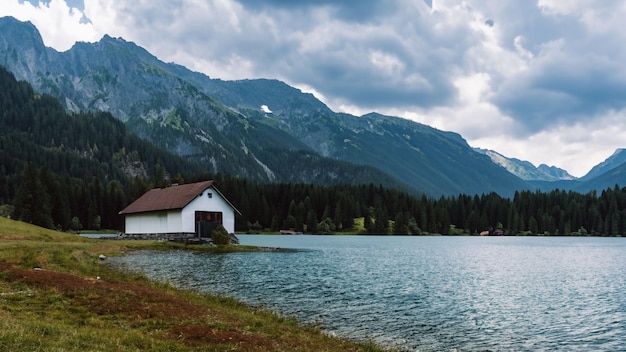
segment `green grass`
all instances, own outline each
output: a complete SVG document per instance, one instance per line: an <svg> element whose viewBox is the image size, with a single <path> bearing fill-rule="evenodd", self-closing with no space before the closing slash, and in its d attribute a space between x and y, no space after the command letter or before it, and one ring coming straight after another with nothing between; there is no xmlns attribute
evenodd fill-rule
<svg viewBox="0 0 626 352"><path fill-rule="evenodd" d="M0 350L15 351L296 351L382 351L373 343L359 344L328 336L315 327L300 325L297 320L263 309L253 309L232 298L178 289L164 283L151 281L140 275L116 271L97 258L99 254L113 256L139 249L179 250L248 251L257 249L243 246L205 247L190 246L165 242L104 240L92 239L53 231L0 217Z"/></svg>

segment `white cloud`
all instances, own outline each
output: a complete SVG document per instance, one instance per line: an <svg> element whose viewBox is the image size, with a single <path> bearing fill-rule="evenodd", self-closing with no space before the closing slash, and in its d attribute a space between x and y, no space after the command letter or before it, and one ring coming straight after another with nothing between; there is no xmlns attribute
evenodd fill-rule
<svg viewBox="0 0 626 352"><path fill-rule="evenodd" d="M485 97L490 94L490 76L484 72L456 78L455 83L459 97L456 105L425 110L418 112L412 111L390 110L385 114L400 116L444 130L458 132L471 144L476 140L486 137L490 140L497 140L497 136L508 136L518 128L516 121L500 112L498 108L487 101Z"/></svg>
<svg viewBox="0 0 626 352"><path fill-rule="evenodd" d="M69 7L65 1L61 0L51 0L48 4L40 3L36 6L27 1L20 3L17 1L4 1L0 10L0 16L12 16L22 21L31 21L40 31L45 44L60 51L64 51L70 48L77 41L84 41L93 42L98 40L101 36L90 23L82 23L83 13L75 8Z"/></svg>
<svg viewBox="0 0 626 352"><path fill-rule="evenodd" d="M379 50L372 50L369 54L369 58L372 65L380 70L387 75L394 75L403 70L404 66L402 62L395 55L388 53L383 52Z"/></svg>
<svg viewBox="0 0 626 352"><path fill-rule="evenodd" d="M522 57L527 59L531 59L535 56L533 54L524 48L524 37L520 35L515 37L514 41L514 45L516 49L518 54Z"/></svg>
<svg viewBox="0 0 626 352"><path fill-rule="evenodd" d="M537 166L542 163L558 166L565 169L571 174L578 177L584 176L591 168L607 158L626 140L626 111L620 111L601 116L597 120L556 126L552 128L540 131L521 140L514 135L488 135L469 141L474 147L491 148L498 145L497 151L504 155L530 161Z"/></svg>

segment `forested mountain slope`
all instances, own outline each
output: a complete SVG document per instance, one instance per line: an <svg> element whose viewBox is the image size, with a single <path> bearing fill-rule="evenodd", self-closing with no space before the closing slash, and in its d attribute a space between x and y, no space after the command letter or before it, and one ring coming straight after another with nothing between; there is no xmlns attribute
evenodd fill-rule
<svg viewBox="0 0 626 352"><path fill-rule="evenodd" d="M135 179L163 179L167 174L174 178L179 172L200 173L202 168L179 157L156 147L127 131L125 125L107 113L100 112L68 113L56 98L35 92L27 82L17 82L11 73L0 66L0 176L0 204L13 203L22 173L27 169L43 173L52 197L39 199L41 207L51 206L58 212L54 225L67 230L73 216L77 216L86 226L92 224L96 213L114 221L115 215L126 202L125 187L129 190L128 195L131 199L143 193L145 186L138 183L133 190L132 184ZM119 193L117 197L111 193L114 204L101 204L101 192ZM113 223L104 225L119 225Z"/></svg>
<svg viewBox="0 0 626 352"><path fill-rule="evenodd" d="M224 81L210 78L177 65L164 63L134 43L106 36L96 43L78 43L68 51L61 53L45 47L35 27L11 18L1 18L0 23L0 62L18 77L32 83L36 90L48 93L60 99L68 109L76 111L83 109L107 111L127 124L131 130L177 154L200 163L210 172L219 172L252 180L276 182L313 182L319 184L356 183L381 183L387 186L421 191L432 196L497 192L510 197L515 190L530 188L525 182L494 164L485 156L473 151L459 135L439 130L400 118L371 114L359 117L334 112L313 96L275 80ZM259 108L266 104L273 113L265 113Z"/></svg>

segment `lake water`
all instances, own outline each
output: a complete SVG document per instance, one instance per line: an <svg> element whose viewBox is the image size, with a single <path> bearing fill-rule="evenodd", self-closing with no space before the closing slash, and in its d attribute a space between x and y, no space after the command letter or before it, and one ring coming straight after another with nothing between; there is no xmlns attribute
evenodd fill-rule
<svg viewBox="0 0 626 352"><path fill-rule="evenodd" d="M626 349L626 239L616 238L478 237L380 237L358 236L285 236L241 235L242 244L298 249L296 251L217 254L182 252L139 252L120 258L114 258L114 262L158 280L168 281L178 286L233 296L251 305L263 305L287 315L294 315L304 322L318 324L329 333L356 340L373 340L383 345L407 350L432 351L523 350L606 351Z"/></svg>

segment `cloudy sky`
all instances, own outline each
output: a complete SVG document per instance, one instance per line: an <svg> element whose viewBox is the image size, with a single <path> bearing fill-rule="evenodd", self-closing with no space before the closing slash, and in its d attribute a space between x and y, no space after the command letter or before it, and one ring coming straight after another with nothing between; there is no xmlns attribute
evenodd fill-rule
<svg viewBox="0 0 626 352"><path fill-rule="evenodd" d="M175 62L218 79L275 78L314 94L334 110L359 115L372 111L403 117L441 129L460 133L471 146L492 149L510 157L561 167L576 176L582 176L593 166L609 157L617 148L626 147L626 28L626 2L619 0L384 0L145 0L123 1L97 0L2 0L0 15L31 21L41 31L45 44L59 51L66 51L77 41L97 42L105 34L135 42L166 62Z"/></svg>

